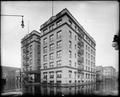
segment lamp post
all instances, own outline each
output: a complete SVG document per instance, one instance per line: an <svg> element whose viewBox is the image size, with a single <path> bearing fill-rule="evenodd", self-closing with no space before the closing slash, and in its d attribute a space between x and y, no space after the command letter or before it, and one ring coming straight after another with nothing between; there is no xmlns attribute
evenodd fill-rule
<svg viewBox="0 0 120 97"><path fill-rule="evenodd" d="M22 17L21 25L23 29L25 25L24 26L24 22L23 17L25 16L21 15L2 15L0 16L5 16L18 17Z"/></svg>
<svg viewBox="0 0 120 97"><path fill-rule="evenodd" d="M112 43L112 47L116 48L115 49L115 50L119 50L119 31L116 35L115 33Z"/></svg>

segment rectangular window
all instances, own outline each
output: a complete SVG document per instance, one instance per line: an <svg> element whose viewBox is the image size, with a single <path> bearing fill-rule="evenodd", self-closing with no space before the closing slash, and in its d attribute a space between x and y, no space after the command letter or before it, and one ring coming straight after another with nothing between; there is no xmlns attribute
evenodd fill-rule
<svg viewBox="0 0 120 97"><path fill-rule="evenodd" d="M88 70L86 65L86 72Z"/></svg>
<svg viewBox="0 0 120 97"><path fill-rule="evenodd" d="M51 34L49 38L50 42L54 41L54 34L53 34L52 35Z"/></svg>
<svg viewBox="0 0 120 97"><path fill-rule="evenodd" d="M91 66L93 66L92 62L91 61Z"/></svg>
<svg viewBox="0 0 120 97"><path fill-rule="evenodd" d="M86 80L87 78L87 73L86 75Z"/></svg>
<svg viewBox="0 0 120 97"><path fill-rule="evenodd" d="M73 65L72 64L72 61L70 59L69 61L69 66Z"/></svg>
<svg viewBox="0 0 120 97"><path fill-rule="evenodd" d="M75 59L76 57L76 52L75 54Z"/></svg>
<svg viewBox="0 0 120 97"><path fill-rule="evenodd" d="M88 65L90 65L90 60L88 60Z"/></svg>
<svg viewBox="0 0 120 97"><path fill-rule="evenodd" d="M53 24L49 26L49 30L52 30L54 28L54 24Z"/></svg>
<svg viewBox="0 0 120 97"><path fill-rule="evenodd" d="M43 40L43 44L46 45L47 43L47 38L44 38Z"/></svg>
<svg viewBox="0 0 120 97"><path fill-rule="evenodd" d="M81 29L79 28L78 27L78 32L81 33Z"/></svg>
<svg viewBox="0 0 120 97"><path fill-rule="evenodd" d="M44 69L47 69L47 63L44 63L43 66Z"/></svg>
<svg viewBox="0 0 120 97"><path fill-rule="evenodd" d="M57 67L60 67L61 65L61 60L59 60L55 63L57 63Z"/></svg>
<svg viewBox="0 0 120 97"><path fill-rule="evenodd" d="M80 78L80 74L78 74L78 80Z"/></svg>
<svg viewBox="0 0 120 97"><path fill-rule="evenodd" d="M43 57L43 61L46 62L47 60L47 55L44 55Z"/></svg>
<svg viewBox="0 0 120 97"><path fill-rule="evenodd" d="M75 24L75 31L77 31L77 26Z"/></svg>
<svg viewBox="0 0 120 97"><path fill-rule="evenodd" d="M30 51L32 51L32 45L30 45Z"/></svg>
<svg viewBox="0 0 120 97"><path fill-rule="evenodd" d="M57 48L61 48L62 46L62 41L61 40L57 42Z"/></svg>
<svg viewBox="0 0 120 97"><path fill-rule="evenodd" d="M47 28L46 27L43 31L43 35L44 34L47 32Z"/></svg>
<svg viewBox="0 0 120 97"><path fill-rule="evenodd" d="M87 64L87 58L86 60L86 66Z"/></svg>
<svg viewBox="0 0 120 97"><path fill-rule="evenodd" d="M90 54L88 52L88 58L90 58Z"/></svg>
<svg viewBox="0 0 120 97"><path fill-rule="evenodd" d="M72 24L72 22L69 18L70 27Z"/></svg>
<svg viewBox="0 0 120 97"><path fill-rule="evenodd" d="M61 30L57 32L57 38L61 38L61 35L62 31Z"/></svg>
<svg viewBox="0 0 120 97"><path fill-rule="evenodd" d="M54 62L50 62L50 68L53 68L54 66Z"/></svg>
<svg viewBox="0 0 120 97"><path fill-rule="evenodd" d="M50 51L52 51L54 50L54 44L50 44L49 48L50 46L49 50L50 48Z"/></svg>
<svg viewBox="0 0 120 97"><path fill-rule="evenodd" d="M93 48L92 53L94 56L95 54L94 49Z"/></svg>
<svg viewBox="0 0 120 97"><path fill-rule="evenodd" d="M88 71L90 71L90 67L88 67Z"/></svg>
<svg viewBox="0 0 120 97"><path fill-rule="evenodd" d="M62 22L62 19L61 19L55 23L57 24L55 25L59 26Z"/></svg>
<svg viewBox="0 0 120 97"><path fill-rule="evenodd" d="M71 81L70 79L69 83L73 82Z"/></svg>
<svg viewBox="0 0 120 97"><path fill-rule="evenodd" d="M93 55L95 56L95 51L93 51Z"/></svg>
<svg viewBox="0 0 120 97"><path fill-rule="evenodd" d="M91 62L92 60L92 54L91 56Z"/></svg>
<svg viewBox="0 0 120 97"><path fill-rule="evenodd" d="M29 57L32 58L32 53L31 51Z"/></svg>
<svg viewBox="0 0 120 97"><path fill-rule="evenodd" d="M86 51L87 49L87 44L86 46Z"/></svg>
<svg viewBox="0 0 120 97"><path fill-rule="evenodd" d="M62 78L62 72L61 71L57 71L56 74L57 79L58 78Z"/></svg>
<svg viewBox="0 0 120 97"><path fill-rule="evenodd" d="M75 34L75 40L77 40L77 36Z"/></svg>
<svg viewBox="0 0 120 97"><path fill-rule="evenodd" d="M38 54L40 54L40 45L38 45L37 48Z"/></svg>
<svg viewBox="0 0 120 97"><path fill-rule="evenodd" d="M37 40L40 41L40 37L37 36Z"/></svg>
<svg viewBox="0 0 120 97"><path fill-rule="evenodd" d="M73 32L69 31L69 37L72 38L72 33Z"/></svg>
<svg viewBox="0 0 120 97"><path fill-rule="evenodd" d="M59 50L61 51L57 51L57 56L56 54L57 58L59 58L61 57L61 52L63 51Z"/></svg>
<svg viewBox="0 0 120 97"><path fill-rule="evenodd" d="M47 46L43 48L43 53L47 53Z"/></svg>
<svg viewBox="0 0 120 97"><path fill-rule="evenodd" d="M69 49L69 58L72 58L72 53Z"/></svg>
<svg viewBox="0 0 120 97"><path fill-rule="evenodd" d="M76 61L75 63L75 68L76 66Z"/></svg>
<svg viewBox="0 0 120 97"><path fill-rule="evenodd" d="M54 72L49 72L50 74L50 78L54 78Z"/></svg>
<svg viewBox="0 0 120 97"><path fill-rule="evenodd" d="M32 59L30 59L30 65L32 65Z"/></svg>
<svg viewBox="0 0 120 97"><path fill-rule="evenodd" d="M48 56L50 56L50 60L53 60L54 58L54 53L52 53Z"/></svg>
<svg viewBox="0 0 120 97"><path fill-rule="evenodd" d="M73 77L72 76L72 72L73 71L69 70L69 78Z"/></svg>
<svg viewBox="0 0 120 97"><path fill-rule="evenodd" d="M87 51L86 53L86 59L87 57Z"/></svg>
<svg viewBox="0 0 120 97"><path fill-rule="evenodd" d="M47 74L44 74L43 77L43 79L47 79Z"/></svg>
<svg viewBox="0 0 120 97"><path fill-rule="evenodd" d="M76 79L76 72L74 72L75 76L74 75L75 78ZM75 79L75 82L77 81Z"/></svg>
<svg viewBox="0 0 120 97"><path fill-rule="evenodd" d="M92 48L91 50L91 55L92 53Z"/></svg>
<svg viewBox="0 0 120 97"><path fill-rule="evenodd" d="M88 51L90 52L90 47L88 47Z"/></svg>
<svg viewBox="0 0 120 97"><path fill-rule="evenodd" d="M72 48L72 43L73 42L69 41L69 48Z"/></svg>

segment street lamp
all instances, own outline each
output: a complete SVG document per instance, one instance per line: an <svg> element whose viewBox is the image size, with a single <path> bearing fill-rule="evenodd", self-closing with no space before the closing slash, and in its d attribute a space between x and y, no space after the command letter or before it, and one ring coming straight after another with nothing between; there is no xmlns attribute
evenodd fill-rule
<svg viewBox="0 0 120 97"><path fill-rule="evenodd" d="M24 26L24 22L23 17L25 16L21 15L0 15L3 16L11 16L18 17L22 17L21 25L23 29L25 25Z"/></svg>
<svg viewBox="0 0 120 97"><path fill-rule="evenodd" d="M118 50L118 35L114 35L113 43L112 46L116 49L114 50Z"/></svg>
<svg viewBox="0 0 120 97"><path fill-rule="evenodd" d="M25 25L24 26L23 15L22 17L22 21L20 22L22 22L21 25L23 29Z"/></svg>

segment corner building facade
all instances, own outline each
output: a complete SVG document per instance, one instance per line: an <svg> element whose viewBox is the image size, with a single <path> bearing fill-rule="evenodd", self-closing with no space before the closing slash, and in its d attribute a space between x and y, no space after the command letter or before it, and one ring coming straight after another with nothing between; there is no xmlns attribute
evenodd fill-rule
<svg viewBox="0 0 120 97"><path fill-rule="evenodd" d="M96 45L94 40L84 29L71 14L66 8L65 8L55 16L53 16L46 22L40 27L41 35L41 83L49 83L68 84L81 83L86 82L95 81L95 45Z"/></svg>

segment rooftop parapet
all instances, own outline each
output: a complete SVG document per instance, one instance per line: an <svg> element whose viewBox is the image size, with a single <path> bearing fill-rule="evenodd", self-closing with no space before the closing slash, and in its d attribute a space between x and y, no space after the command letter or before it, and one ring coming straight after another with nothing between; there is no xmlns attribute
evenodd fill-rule
<svg viewBox="0 0 120 97"><path fill-rule="evenodd" d="M33 31L22 38L21 41L22 42L34 34L38 35L39 37L41 35L38 31L34 30Z"/></svg>
<svg viewBox="0 0 120 97"><path fill-rule="evenodd" d="M88 34L81 24L79 24L79 23L67 9L66 7L65 9L64 9L56 15L51 17L50 18L50 19L40 26L40 31L45 27L49 25L49 24L53 22L60 17L66 14L67 15L71 18L80 29L82 29L85 34L89 37L90 37L90 38L95 44L96 46L96 43L94 39Z"/></svg>

